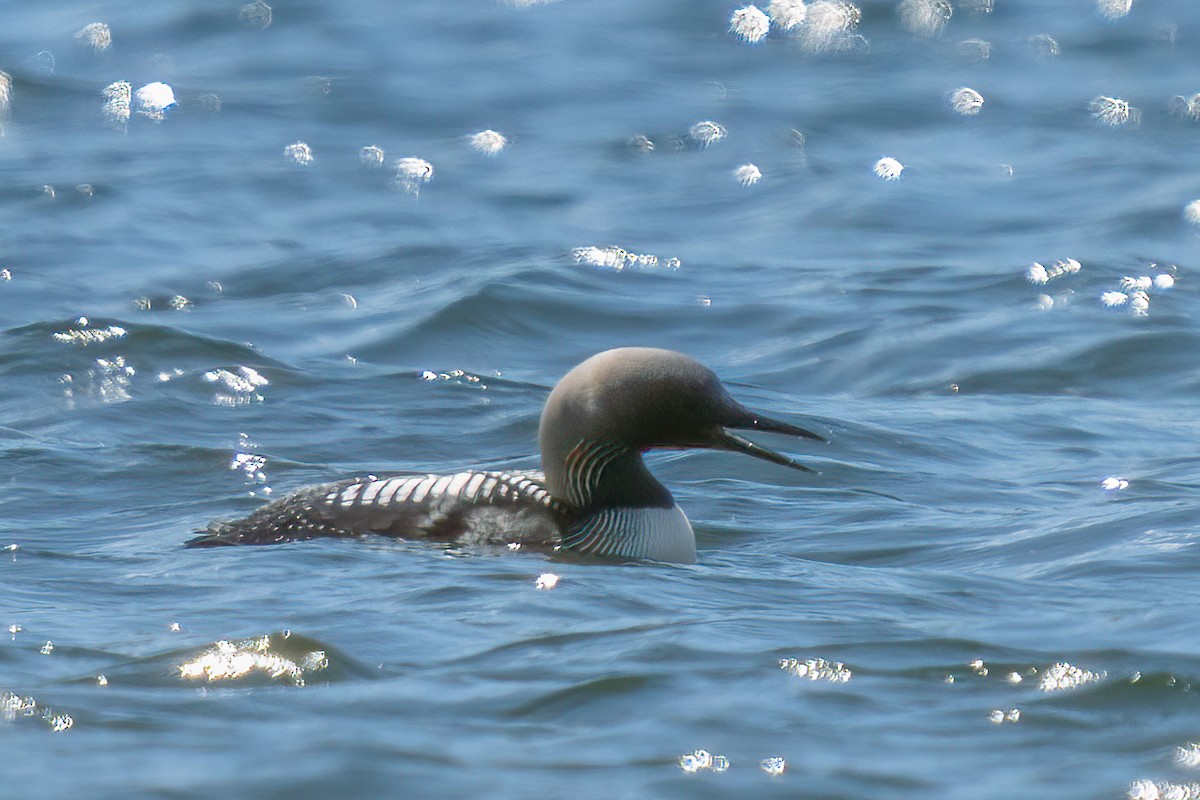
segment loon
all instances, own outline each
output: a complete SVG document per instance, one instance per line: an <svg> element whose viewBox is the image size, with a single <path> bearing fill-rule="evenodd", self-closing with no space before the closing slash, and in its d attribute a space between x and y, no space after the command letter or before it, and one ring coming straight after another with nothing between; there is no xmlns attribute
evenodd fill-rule
<svg viewBox="0 0 1200 800"><path fill-rule="evenodd" d="M753 413L734 399L711 370L684 354L653 348L620 348L598 353L575 367L551 391L541 415L539 431L542 471L468 471L442 475L372 476L307 487L261 507L242 520L212 522L205 532L187 542L188 547L270 544L324 537L354 537L369 534L469 544L521 545L612 558L695 563L696 547L693 528L667 488L648 471L641 454L650 449L711 448L738 452L803 471L813 471L797 461L745 439L732 430L755 430L826 441L809 430Z"/></svg>

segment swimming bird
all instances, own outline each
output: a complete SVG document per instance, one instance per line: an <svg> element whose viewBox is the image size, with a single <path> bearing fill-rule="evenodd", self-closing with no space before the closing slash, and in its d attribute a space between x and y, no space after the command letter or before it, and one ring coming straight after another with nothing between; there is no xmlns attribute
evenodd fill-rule
<svg viewBox="0 0 1200 800"><path fill-rule="evenodd" d="M262 507L242 520L214 522L188 546L268 544L323 537L349 537L371 534L472 544L524 545L606 557L692 563L696 560L695 535L689 522L668 489L648 471L641 454L652 449L710 448L738 452L803 471L812 471L801 463L740 436L734 430L755 430L823 441L824 437L803 428L753 413L733 398L711 370L684 354L653 348L619 348L596 354L574 368L553 389L542 412L539 430L542 471L469 471L443 475L403 475L385 478L367 477L308 487Z"/></svg>

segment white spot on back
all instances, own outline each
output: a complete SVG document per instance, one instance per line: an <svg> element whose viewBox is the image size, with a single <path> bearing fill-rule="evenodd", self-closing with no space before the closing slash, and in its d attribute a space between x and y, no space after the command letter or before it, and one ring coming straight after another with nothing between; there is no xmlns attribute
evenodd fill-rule
<svg viewBox="0 0 1200 800"><path fill-rule="evenodd" d="M395 493L399 487L403 483L403 479L399 478L391 478L384 482L384 487L379 496L379 505L386 505L390 503Z"/></svg>
<svg viewBox="0 0 1200 800"><path fill-rule="evenodd" d="M499 482L496 476L489 474L487 474L479 493L483 497L490 497Z"/></svg>
<svg viewBox="0 0 1200 800"><path fill-rule="evenodd" d="M454 475L445 490L446 494L461 496L462 490L474 474L467 472L462 472Z"/></svg>
<svg viewBox="0 0 1200 800"><path fill-rule="evenodd" d="M421 480L416 486L411 496L410 501L416 503L422 502L429 493L432 487L437 480L437 476L431 475Z"/></svg>
<svg viewBox="0 0 1200 800"><path fill-rule="evenodd" d="M488 477L485 473L472 473L470 478L461 494L466 497L472 499L476 497L480 487Z"/></svg>
<svg viewBox="0 0 1200 800"><path fill-rule="evenodd" d="M430 489L429 494L430 498L437 498L446 494L449 486L453 481L456 475L446 475L438 478L433 484Z"/></svg>
<svg viewBox="0 0 1200 800"><path fill-rule="evenodd" d="M346 488L341 495L341 503L343 507L349 507L354 502L362 488L363 484L356 483Z"/></svg>
<svg viewBox="0 0 1200 800"><path fill-rule="evenodd" d="M405 479L396 492L393 502L398 503L407 502L411 494L416 487L423 479L419 477L410 477Z"/></svg>
<svg viewBox="0 0 1200 800"><path fill-rule="evenodd" d="M362 494L362 502L364 504L373 502L386 482L375 480L366 485L366 489Z"/></svg>

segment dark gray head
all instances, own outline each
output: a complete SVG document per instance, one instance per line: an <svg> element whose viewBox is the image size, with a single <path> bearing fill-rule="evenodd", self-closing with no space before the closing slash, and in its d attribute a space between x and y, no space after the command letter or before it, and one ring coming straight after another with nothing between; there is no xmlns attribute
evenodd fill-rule
<svg viewBox="0 0 1200 800"><path fill-rule="evenodd" d="M824 441L823 437L802 428L753 413L732 398L713 372L695 360L676 352L649 348L621 348L598 353L570 371L553 390L542 413L539 435L544 470L552 493L581 508L598 503L629 505L671 505L670 494L644 470L639 453L654 448L710 448L736 451L801 470L809 469L788 457L738 436L733 430L759 430Z"/></svg>

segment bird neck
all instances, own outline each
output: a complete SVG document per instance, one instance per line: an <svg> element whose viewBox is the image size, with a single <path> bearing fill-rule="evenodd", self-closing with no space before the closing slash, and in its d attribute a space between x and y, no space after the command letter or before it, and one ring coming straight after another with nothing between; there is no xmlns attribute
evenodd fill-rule
<svg viewBox="0 0 1200 800"><path fill-rule="evenodd" d="M613 508L671 508L675 504L672 495L646 468L640 452L622 443L584 438L579 440L564 454L543 453L543 466L550 492L582 515Z"/></svg>

